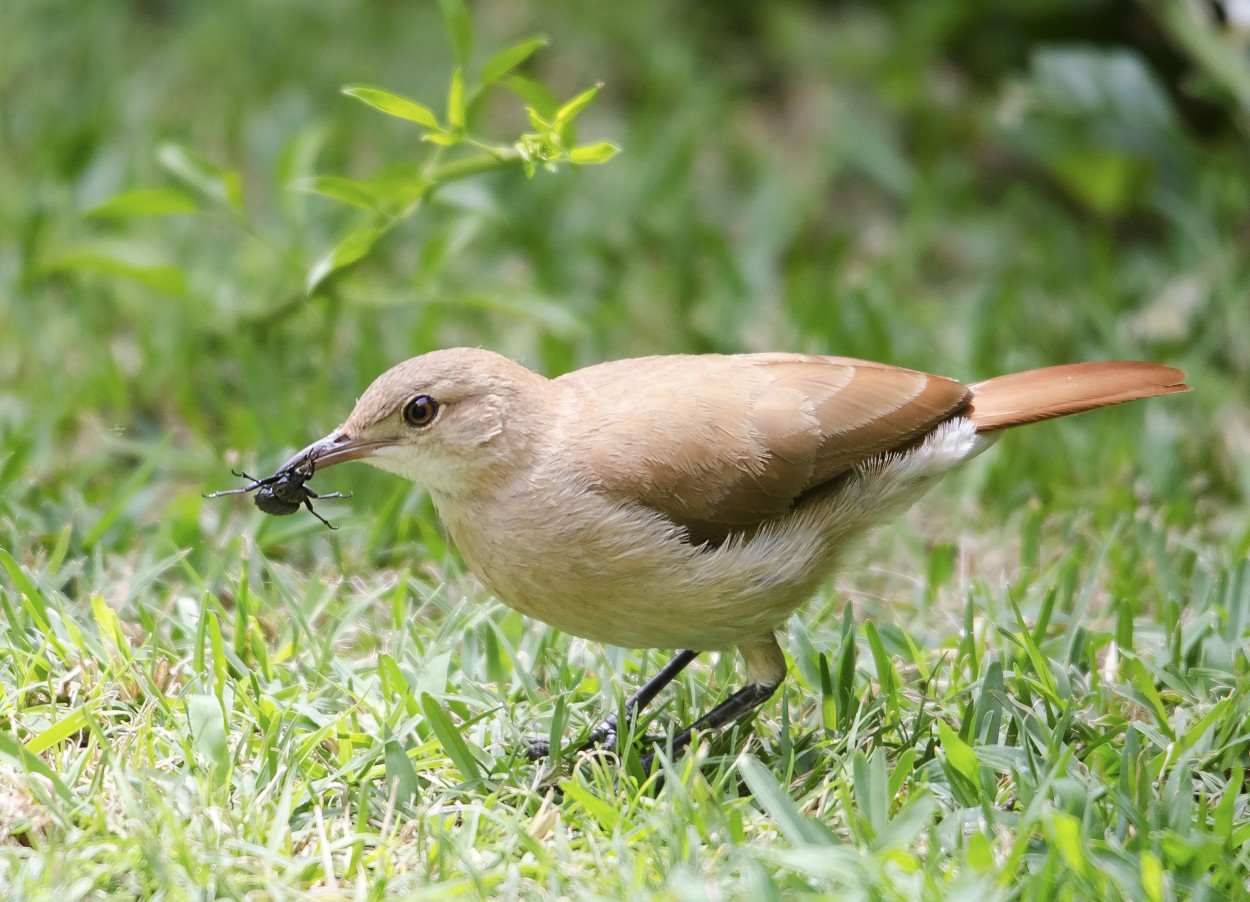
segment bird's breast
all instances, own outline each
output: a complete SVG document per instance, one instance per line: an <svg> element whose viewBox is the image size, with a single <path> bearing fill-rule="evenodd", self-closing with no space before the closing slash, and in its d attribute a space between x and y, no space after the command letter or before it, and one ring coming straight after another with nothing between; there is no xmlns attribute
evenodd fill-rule
<svg viewBox="0 0 1250 902"><path fill-rule="evenodd" d="M790 612L812 594L831 565L831 546L821 517L793 518L750 539L711 548L692 547L679 527L643 507L615 504L589 491L550 492L528 489L485 505L435 501L450 533L472 571L502 602L524 614L583 638L626 647L726 649L781 628Z"/></svg>
<svg viewBox="0 0 1250 902"><path fill-rule="evenodd" d="M858 468L833 491L808 500L786 514L715 547L691 545L682 529L646 506L608 497L582 482L531 475L504 485L491 495L470 500L433 496L439 512L470 568L501 601L524 614L578 636L625 647L721 649L752 641L782 627L791 612L817 592L853 541L906 506L941 475L979 449L974 427L961 417L941 425L916 449L875 459Z"/></svg>

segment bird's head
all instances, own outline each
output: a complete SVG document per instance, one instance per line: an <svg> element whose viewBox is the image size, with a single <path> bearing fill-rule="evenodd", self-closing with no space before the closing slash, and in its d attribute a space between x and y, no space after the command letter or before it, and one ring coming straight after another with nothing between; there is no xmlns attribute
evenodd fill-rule
<svg viewBox="0 0 1250 902"><path fill-rule="evenodd" d="M462 496L485 490L506 476L507 468L526 456L514 445L528 441L532 431L527 426L543 403L547 379L500 355L480 349L456 348L431 352L400 363L377 378L359 399L348 417L336 430L294 455L281 469L314 464L317 469L352 460L360 460L412 480L436 494L449 497Z"/></svg>

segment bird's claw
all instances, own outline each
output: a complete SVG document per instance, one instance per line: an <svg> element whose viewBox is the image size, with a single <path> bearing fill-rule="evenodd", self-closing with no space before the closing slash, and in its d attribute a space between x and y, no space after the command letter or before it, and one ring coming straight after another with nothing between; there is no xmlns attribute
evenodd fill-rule
<svg viewBox="0 0 1250 902"><path fill-rule="evenodd" d="M595 751L600 752L610 752L616 749L618 737L618 733L614 716L601 722L591 731L586 740L576 751L581 752ZM551 752L551 743L548 739L531 738L527 740L526 757L533 762L549 756Z"/></svg>

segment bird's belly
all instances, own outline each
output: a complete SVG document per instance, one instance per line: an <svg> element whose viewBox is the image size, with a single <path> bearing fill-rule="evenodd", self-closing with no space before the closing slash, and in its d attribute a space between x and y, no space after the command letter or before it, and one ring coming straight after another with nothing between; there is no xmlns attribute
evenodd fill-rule
<svg viewBox="0 0 1250 902"><path fill-rule="evenodd" d="M784 527L715 549L702 550L689 545L675 528L649 513L616 508L591 521L573 518L582 528L564 528L570 518L546 521L540 526L515 523L504 533L497 519L489 542L453 513L443 515L470 568L502 602L524 614L583 638L626 647L724 649L759 638L783 626L790 613L811 595L834 565L834 546L813 522L790 519Z"/></svg>
<svg viewBox="0 0 1250 902"><path fill-rule="evenodd" d="M434 497L443 518L471 569L501 601L519 611L574 635L625 647L721 649L753 641L783 626L788 616L818 590L853 541L915 500L938 477L985 446L969 420L957 417L938 428L917 448L904 454L884 456L862 465L833 491L807 502L781 518L758 528L749 538L733 539L714 549L692 547L674 524L642 507L612 504L583 488L548 494L518 491L476 507Z"/></svg>

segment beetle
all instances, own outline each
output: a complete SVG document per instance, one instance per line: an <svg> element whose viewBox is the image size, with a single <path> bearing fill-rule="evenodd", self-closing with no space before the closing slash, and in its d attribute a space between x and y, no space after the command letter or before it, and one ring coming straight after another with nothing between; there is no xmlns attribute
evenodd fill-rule
<svg viewBox="0 0 1250 902"><path fill-rule="evenodd" d="M255 505L264 513L276 516L285 516L295 513L302 506L330 529L338 529L314 510L311 499L349 498L352 494L334 493L320 495L305 484L316 472L316 457L307 460L308 466L306 470L297 465L262 479L257 479L241 471L231 471L235 476L250 480L250 484L241 488L217 491L207 494L205 498L214 498L226 495L256 492L253 498Z"/></svg>

